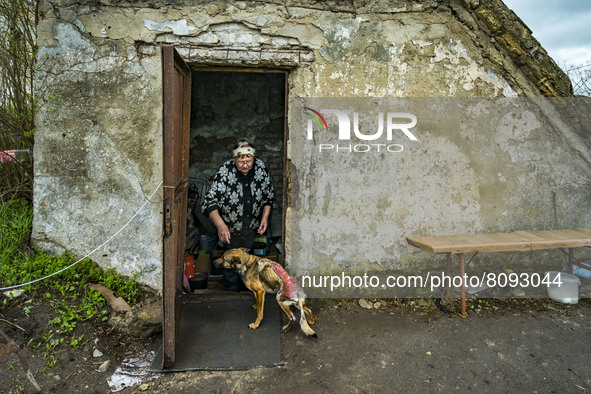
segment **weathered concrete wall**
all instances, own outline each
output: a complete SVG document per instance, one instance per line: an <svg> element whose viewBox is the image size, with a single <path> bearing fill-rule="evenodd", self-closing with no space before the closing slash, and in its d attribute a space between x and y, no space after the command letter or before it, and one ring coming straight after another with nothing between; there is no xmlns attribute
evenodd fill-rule
<svg viewBox="0 0 591 394"><path fill-rule="evenodd" d="M420 98L365 100L354 98L306 98L292 102L292 127L307 135L304 105L324 113L330 132L313 127L313 139L295 138L291 142L292 168L291 253L299 275L354 274L419 268L429 255L407 244L406 237L451 234L587 227L591 226L591 180L588 157L579 156L565 135L551 99ZM399 129L393 132L392 140L387 141L385 131L381 138L371 141L339 139L337 117L321 109L342 109L352 118L352 112L358 112L361 131L367 135L376 133L378 113L399 112L414 114L419 122L410 131L418 140L410 140ZM549 256L527 256L527 263L549 263L549 269L559 269L563 260L558 252ZM591 100L587 100L587 111L591 109ZM497 270L508 268L496 263Z"/></svg>
<svg viewBox="0 0 591 394"><path fill-rule="evenodd" d="M174 44L190 65L279 67L289 69L289 97L448 97L568 95L572 90L562 74L520 21L498 1L344 1L324 2L297 0L285 4L281 1L85 1L55 0L42 3L39 29L40 65L37 88L48 99L37 118L34 239L42 246L65 247L82 256L120 228L162 180L161 75L158 44ZM382 228L396 228L395 236L351 238L346 229L338 228L337 242L356 242L372 250L371 259L361 253L346 263L380 270L380 262L401 261L407 252L402 236L438 232L548 228L548 195L559 191L561 208L579 206L588 213L589 175L588 146L560 145L558 151L548 153L548 132L518 134L511 126L506 133L485 137L467 132L456 134L426 134L412 161L384 163L372 167L372 209L385 210L413 206L417 195L439 200L422 216L418 212L373 217L372 223L362 222L371 233L383 234ZM362 217L369 198L355 173L337 156L301 155L294 155L295 182L300 186L305 178L312 205L328 205L331 213L311 210L309 218L320 222L341 212L354 221ZM159 289L162 252L161 195L159 191L128 228L92 257L102 265L115 267L125 273L141 272L141 281ZM333 260L332 267L337 269L349 253L337 250L342 244L314 244ZM590 226L589 214L569 215L563 220L563 226ZM564 171L552 174L544 170L561 161L578 175L576 181ZM495 151L473 150L466 141L479 140L496 145ZM304 148L305 136L290 134L292 151ZM402 181L409 194L399 194L392 206L392 186ZM321 172L324 168L344 172L327 183ZM434 170L449 181L427 182ZM408 181L392 179L392 165L398 174L408 173ZM366 173L369 163L360 163L354 168L358 175ZM459 203L457 210L445 209L452 200ZM569 194L557 189L568 184ZM346 190L348 199L335 198ZM287 126L295 131L292 115ZM515 162L540 163L512 166ZM560 129L553 138L561 140ZM333 194L326 194L329 183Z"/></svg>
<svg viewBox="0 0 591 394"><path fill-rule="evenodd" d="M48 2L41 7L44 17L39 26L39 71L37 75L37 88L45 100L36 120L35 173L34 205L35 213L33 238L37 245L55 251L69 249L79 256L83 256L105 242L130 220L162 180L162 133L161 64L158 58L139 58L132 43L105 37L89 32L81 20L91 9L54 8ZM140 274L140 280L158 289L161 279L162 241L162 195L160 189L129 226L115 238L91 256L106 268L112 267L127 275Z"/></svg>

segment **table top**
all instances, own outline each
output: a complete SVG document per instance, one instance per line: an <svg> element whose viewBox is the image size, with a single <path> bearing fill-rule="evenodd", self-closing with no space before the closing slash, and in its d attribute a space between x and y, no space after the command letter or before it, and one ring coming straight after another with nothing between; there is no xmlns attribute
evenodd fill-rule
<svg viewBox="0 0 591 394"><path fill-rule="evenodd" d="M474 252L492 252L523 251L591 246L591 229L582 228L580 229L537 231L519 231L508 233L470 234L439 236L417 237L407 237L408 243L432 254L447 253L456 254Z"/></svg>

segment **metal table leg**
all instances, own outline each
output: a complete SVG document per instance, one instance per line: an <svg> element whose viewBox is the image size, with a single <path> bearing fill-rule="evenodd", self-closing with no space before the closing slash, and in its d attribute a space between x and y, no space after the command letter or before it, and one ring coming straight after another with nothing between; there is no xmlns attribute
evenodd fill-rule
<svg viewBox="0 0 591 394"><path fill-rule="evenodd" d="M446 274L448 278L451 278L451 253L447 253L446 264ZM448 282L448 285L446 291L446 296L448 299L451 295L451 283Z"/></svg>
<svg viewBox="0 0 591 394"><path fill-rule="evenodd" d="M465 263L464 254L460 252L459 256L460 264L461 287L460 295L461 299L461 312L462 316L466 316L466 300L465 295L466 291L465 274Z"/></svg>

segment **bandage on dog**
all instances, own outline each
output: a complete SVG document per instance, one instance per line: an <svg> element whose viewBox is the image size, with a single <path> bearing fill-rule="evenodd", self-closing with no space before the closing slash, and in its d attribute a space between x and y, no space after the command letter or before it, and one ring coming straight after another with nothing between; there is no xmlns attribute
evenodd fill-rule
<svg viewBox="0 0 591 394"><path fill-rule="evenodd" d="M250 147L240 147L233 150L233 156L234 158L245 155L249 155L254 156L256 151L254 148Z"/></svg>

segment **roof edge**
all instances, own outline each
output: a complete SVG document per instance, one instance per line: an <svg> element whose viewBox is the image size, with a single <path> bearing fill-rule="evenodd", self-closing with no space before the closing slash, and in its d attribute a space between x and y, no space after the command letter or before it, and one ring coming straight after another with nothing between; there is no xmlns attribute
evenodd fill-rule
<svg viewBox="0 0 591 394"><path fill-rule="evenodd" d="M570 97L574 96L572 84L569 77L555 62L537 40L524 22L501 0L460 0L467 9L494 40L496 44L506 52L527 78L539 89L543 96L552 97Z"/></svg>

